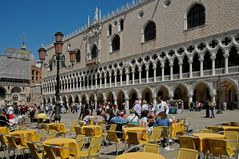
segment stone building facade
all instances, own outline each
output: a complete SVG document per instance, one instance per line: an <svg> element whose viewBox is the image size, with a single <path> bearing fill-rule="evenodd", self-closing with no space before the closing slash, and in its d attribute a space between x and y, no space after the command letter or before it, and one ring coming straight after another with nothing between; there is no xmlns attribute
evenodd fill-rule
<svg viewBox="0 0 239 159"><path fill-rule="evenodd" d="M21 49L10 48L7 48L2 56L0 56L0 105L8 104L28 104L30 101L30 92L31 70L31 66L33 62L34 64L34 58L31 51L26 50L25 44Z"/></svg>
<svg viewBox="0 0 239 159"><path fill-rule="evenodd" d="M138 0L126 5L120 9L113 11L111 15L101 17L100 12L97 8L93 22L89 19L88 26L64 37L64 46L63 50L67 51L69 47L77 50L77 59L72 70L67 70L62 68L60 72L61 92L61 100L67 104L78 103L82 104L91 101L99 103L108 101L119 105L126 101L128 110L131 106L135 99L145 99L149 102L156 102L157 95L163 96L164 100L171 99L182 99L186 103L193 101L198 101L203 102L207 99L211 98L218 99L220 103L224 102L233 103L238 109L238 104L239 54L238 50L239 44L239 9L239 1L235 0L219 0L215 1L203 0ZM50 69L44 69L42 86L43 92L42 103L55 103L56 66ZM53 56L55 51L52 44L47 47L47 52L49 57ZM70 64L69 55L65 53L66 61Z"/></svg>

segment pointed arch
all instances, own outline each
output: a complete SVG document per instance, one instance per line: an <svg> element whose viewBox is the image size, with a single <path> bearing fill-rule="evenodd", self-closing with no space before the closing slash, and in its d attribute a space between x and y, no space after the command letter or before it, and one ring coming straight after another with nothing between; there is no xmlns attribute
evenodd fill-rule
<svg viewBox="0 0 239 159"><path fill-rule="evenodd" d="M145 42L156 39L156 26L155 22L151 21L149 21L146 25L144 29L144 42Z"/></svg>

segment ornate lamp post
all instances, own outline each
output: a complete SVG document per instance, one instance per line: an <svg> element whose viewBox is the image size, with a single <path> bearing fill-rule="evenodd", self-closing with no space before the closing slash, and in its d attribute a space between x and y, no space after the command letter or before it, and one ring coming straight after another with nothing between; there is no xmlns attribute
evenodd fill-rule
<svg viewBox="0 0 239 159"><path fill-rule="evenodd" d="M217 105L218 111L217 109L217 114L222 114L221 103L220 103L221 89L221 76L218 76L217 80L213 82L213 84L216 90L217 96Z"/></svg>
<svg viewBox="0 0 239 159"><path fill-rule="evenodd" d="M46 58L46 49L42 47L38 49L39 57L39 58L42 64L42 67L52 67L53 63L57 62L56 75L56 79L55 94L56 100L55 113L54 120L60 122L61 118L60 112L61 108L60 97L60 79L59 75L60 65L67 69L69 69L70 68L66 66L65 61L65 56L66 55L62 54L63 43L62 40L64 35L60 32L57 32L55 35L55 44L54 42L55 49L55 53L49 63L50 64L46 64L44 63ZM69 50L70 60L70 61L72 64L71 68L75 62L76 58L76 51L74 50Z"/></svg>

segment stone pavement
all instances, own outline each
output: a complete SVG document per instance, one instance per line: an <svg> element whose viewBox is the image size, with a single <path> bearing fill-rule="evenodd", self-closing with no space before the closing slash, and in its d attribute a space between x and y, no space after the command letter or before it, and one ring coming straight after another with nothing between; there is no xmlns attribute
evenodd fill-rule
<svg viewBox="0 0 239 159"><path fill-rule="evenodd" d="M177 119L183 118L188 120L191 128L194 130L192 131L197 131L200 129L205 128L205 126L215 125L221 123L235 121L239 122L239 110L237 110L229 111L231 110L223 111L223 114L216 114L216 118L204 118L205 114L205 109L200 112L191 112L187 110L186 110L181 114L180 115L174 114L170 114L169 116L171 119L174 115ZM165 156L166 159L176 159L177 154L177 150L179 146L176 142L169 146L171 147L169 148L173 149L168 151L164 149L161 150L161 154ZM62 122L64 122L68 128L72 124L69 122L76 121L78 118L78 114L67 113L62 115ZM105 153L106 152L110 152L110 155L106 155L102 154L101 153L100 158L114 159L116 157L113 152L115 151L115 145L111 145L108 147L103 147L101 151L101 152ZM118 150L122 150L124 148L124 144L122 144L118 146ZM1 150L0 154L0 158L3 154Z"/></svg>

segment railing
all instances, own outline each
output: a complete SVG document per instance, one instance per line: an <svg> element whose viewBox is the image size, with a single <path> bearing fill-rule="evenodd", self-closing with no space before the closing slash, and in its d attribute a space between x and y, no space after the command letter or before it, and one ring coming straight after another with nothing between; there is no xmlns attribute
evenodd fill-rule
<svg viewBox="0 0 239 159"><path fill-rule="evenodd" d="M81 90L78 86L78 88L73 88L61 90L61 92L66 92L66 93L70 92L86 90L92 90L96 89L96 86L94 85L86 87L85 86L81 87ZM228 67L228 73L238 73L239 71L239 66ZM219 75L224 73L226 69L222 68L218 68L216 69L215 70L215 75ZM207 76L208 77L212 76L212 70L204 70L203 72L203 76ZM200 77L200 71L195 71L193 72L192 73L192 77ZM183 79L189 79L189 77L190 73L188 71L187 73L183 73L182 76ZM55 94L55 91L53 90L51 91L43 91L43 95L54 94ZM120 85L120 81L116 83L116 87L125 86L126 86L126 81L122 81L122 85ZM103 88L110 88L110 83L107 83L105 87L105 84L101 84L101 89ZM180 76L180 74L174 74L173 76L173 80L178 80ZM170 81L170 75L165 75L164 77L164 81ZM153 83L154 81L154 77L150 77L149 79L148 77L148 83ZM161 76L157 76L156 78L156 82L162 81L162 77ZM141 80L141 84L146 84L146 78L142 78ZM134 81L134 85L140 84L139 83L139 79L135 79ZM133 80L129 80L128 83L128 85L133 85ZM115 83L113 82L111 82L111 87L115 87ZM99 89L99 84L97 84L97 89Z"/></svg>

